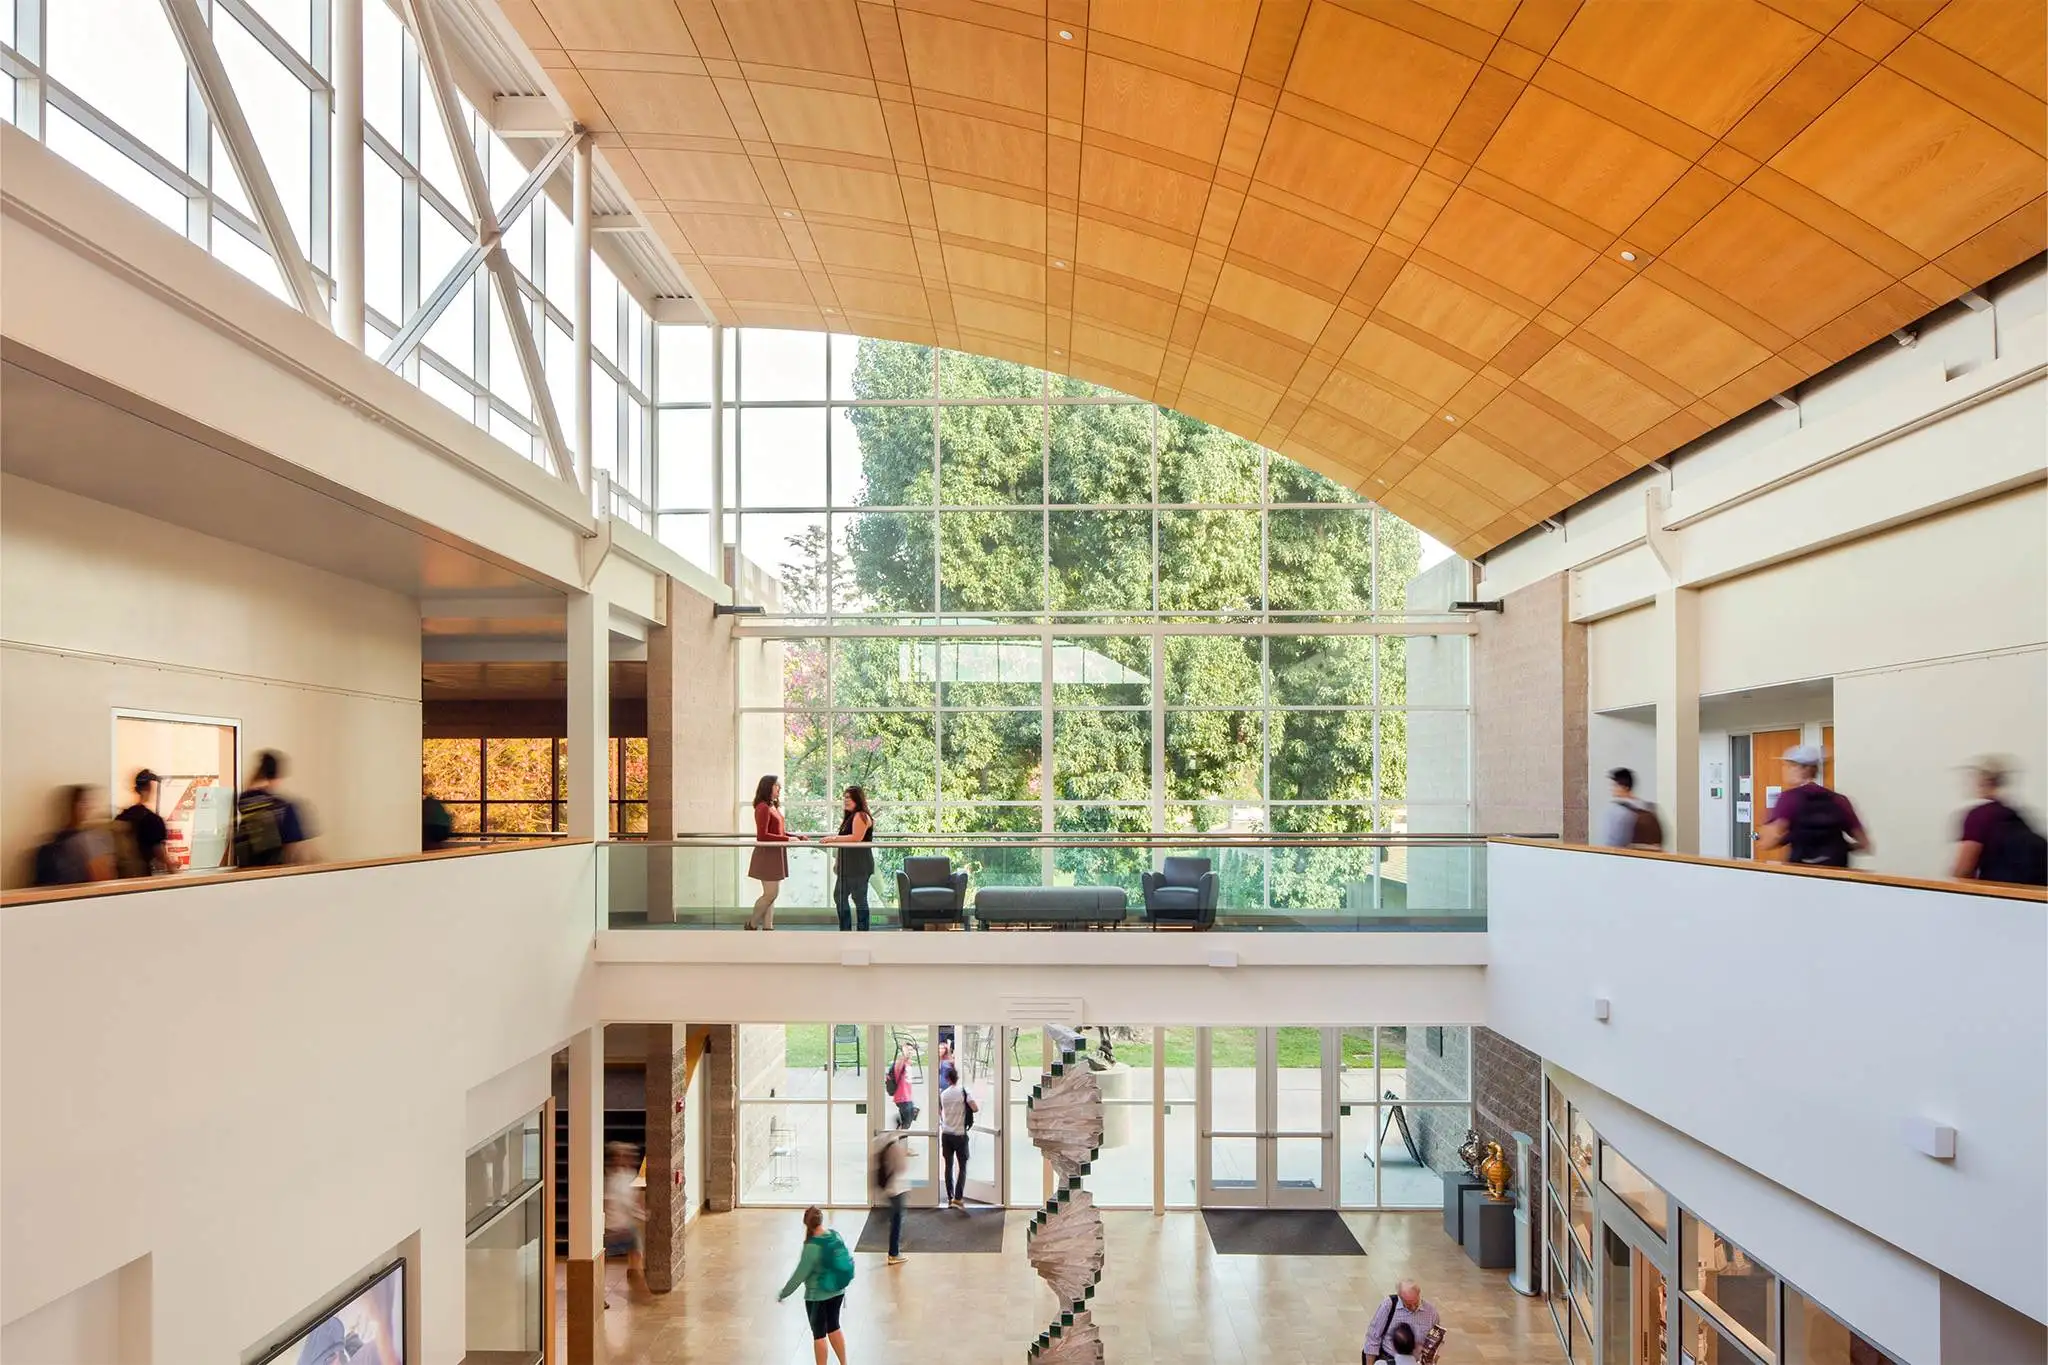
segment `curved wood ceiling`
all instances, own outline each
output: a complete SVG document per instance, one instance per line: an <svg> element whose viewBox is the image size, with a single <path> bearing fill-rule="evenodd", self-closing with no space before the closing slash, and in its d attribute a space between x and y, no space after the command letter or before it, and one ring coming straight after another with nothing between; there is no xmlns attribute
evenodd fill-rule
<svg viewBox="0 0 2048 1365"><path fill-rule="evenodd" d="M993 0L500 0L503 7L721 321L915 339L1042 365L1192 412L1340 478L1468 556L1477 555L2043 249L2048 79L2041 0Z"/></svg>

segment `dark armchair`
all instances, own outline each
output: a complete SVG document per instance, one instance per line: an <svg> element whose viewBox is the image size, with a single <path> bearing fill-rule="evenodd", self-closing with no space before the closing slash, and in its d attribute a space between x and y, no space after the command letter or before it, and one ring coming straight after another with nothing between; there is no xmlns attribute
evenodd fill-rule
<svg viewBox="0 0 2048 1365"><path fill-rule="evenodd" d="M903 929L926 928L935 925L964 925L968 873L952 871L949 858L932 856L906 857L897 878L901 922Z"/></svg>
<svg viewBox="0 0 2048 1365"><path fill-rule="evenodd" d="M1166 857L1162 871L1142 873L1141 884L1147 920L1155 925L1182 925L1199 929L1213 926L1219 893L1219 877L1211 868L1210 859L1194 857Z"/></svg>

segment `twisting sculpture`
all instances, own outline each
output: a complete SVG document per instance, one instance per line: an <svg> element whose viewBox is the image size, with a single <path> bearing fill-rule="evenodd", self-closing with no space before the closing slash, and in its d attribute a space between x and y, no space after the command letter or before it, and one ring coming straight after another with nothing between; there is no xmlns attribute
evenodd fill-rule
<svg viewBox="0 0 2048 1365"><path fill-rule="evenodd" d="M1058 1179L1058 1188L1031 1220L1027 1238L1031 1263L1056 1294L1060 1312L1030 1347L1029 1359L1037 1365L1101 1365L1105 1353L1089 1307L1102 1274L1106 1252L1101 1217L1082 1181L1104 1140L1104 1113L1099 1082L1084 1056L1088 1043L1074 1030L1049 1025L1045 1031L1059 1053L1027 1101L1027 1128L1033 1144L1045 1154Z"/></svg>

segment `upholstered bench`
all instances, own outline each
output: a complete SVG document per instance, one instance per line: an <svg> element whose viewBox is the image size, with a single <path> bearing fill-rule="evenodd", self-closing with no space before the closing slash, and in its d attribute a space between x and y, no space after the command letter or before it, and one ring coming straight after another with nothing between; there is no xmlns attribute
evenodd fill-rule
<svg viewBox="0 0 2048 1365"><path fill-rule="evenodd" d="M1126 895L1121 887L1058 886L1050 887L990 887L976 890L973 913L983 928L1024 926L1081 927L1109 927L1121 924L1126 916Z"/></svg>

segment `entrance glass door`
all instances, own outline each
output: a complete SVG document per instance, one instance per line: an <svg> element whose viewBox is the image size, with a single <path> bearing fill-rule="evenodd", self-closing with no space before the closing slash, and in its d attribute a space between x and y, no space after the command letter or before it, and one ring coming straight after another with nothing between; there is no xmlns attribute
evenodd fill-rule
<svg viewBox="0 0 2048 1365"><path fill-rule="evenodd" d="M871 1139L893 1130L907 1133L906 1150L912 1183L907 1202L910 1207L934 1207L938 1202L938 1118L935 1049L937 1033L930 1025L870 1025L868 1050L875 1061L869 1066ZM915 1116L904 1122L903 1099L915 1107ZM882 1204L887 1197L878 1189L872 1189L871 1204ZM867 1161L872 1186L874 1161Z"/></svg>
<svg viewBox="0 0 2048 1365"><path fill-rule="evenodd" d="M1007 1166L1008 1069L1005 1030L997 1025L894 1025L872 1026L869 1045L879 1062L871 1071L870 1111L875 1117L872 1136L887 1130L907 1130L913 1183L908 1202L911 1207L936 1207L944 1201L940 1103L944 1074L960 1075L978 1108L967 1135L968 1157L962 1195L970 1202L1002 1204ZM898 1096L905 1089L917 1113L905 1128ZM907 1086L892 1090L900 1061Z"/></svg>
<svg viewBox="0 0 2048 1365"><path fill-rule="evenodd" d="M1334 1207L1336 1202L1336 1039L1333 1031L1313 1028L1223 1028L1197 1030L1198 1201L1205 1206Z"/></svg>
<svg viewBox="0 0 2048 1365"><path fill-rule="evenodd" d="M969 1135L964 1197L969 1201L1001 1205L1004 1201L1007 1154L1006 1131L1008 1070L1004 1028L998 1025L961 1025L953 1026L951 1052L968 1092L978 1106Z"/></svg>

